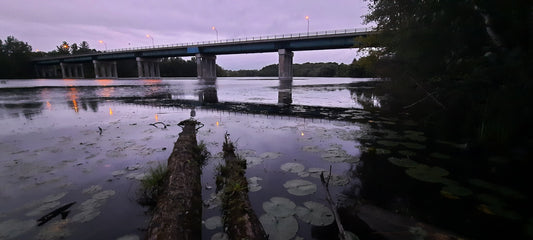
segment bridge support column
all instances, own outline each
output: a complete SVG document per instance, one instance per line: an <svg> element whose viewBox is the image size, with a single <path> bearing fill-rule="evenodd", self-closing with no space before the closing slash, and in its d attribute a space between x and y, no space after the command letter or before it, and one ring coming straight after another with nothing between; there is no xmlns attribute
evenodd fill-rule
<svg viewBox="0 0 533 240"><path fill-rule="evenodd" d="M218 98L216 84L216 80L214 79L207 80L203 79L200 79L201 90L199 92L198 99L199 97L199 102L204 103L218 103Z"/></svg>
<svg viewBox="0 0 533 240"><path fill-rule="evenodd" d="M58 73L58 66L56 65L36 65L35 68L36 68L37 76L40 78L56 78L60 76Z"/></svg>
<svg viewBox="0 0 533 240"><path fill-rule="evenodd" d="M84 64L79 64L67 63L61 62L60 65L62 76L62 78L84 78L83 65Z"/></svg>
<svg viewBox="0 0 533 240"><path fill-rule="evenodd" d="M162 60L160 59L153 59L137 57L136 59L137 63L138 77L141 78L160 78L160 69L159 65Z"/></svg>
<svg viewBox="0 0 533 240"><path fill-rule="evenodd" d="M118 78L117 65L116 61L103 61L93 60L94 70L95 74L95 78Z"/></svg>
<svg viewBox="0 0 533 240"><path fill-rule="evenodd" d="M292 51L285 49L280 49L278 50L279 58L279 69L278 67L279 80L292 80L293 76L293 57L294 55Z"/></svg>
<svg viewBox="0 0 533 240"><path fill-rule="evenodd" d="M198 79L209 80L215 80L216 78L216 55L212 55L204 54L198 53L200 54L196 54L197 70L197 77Z"/></svg>

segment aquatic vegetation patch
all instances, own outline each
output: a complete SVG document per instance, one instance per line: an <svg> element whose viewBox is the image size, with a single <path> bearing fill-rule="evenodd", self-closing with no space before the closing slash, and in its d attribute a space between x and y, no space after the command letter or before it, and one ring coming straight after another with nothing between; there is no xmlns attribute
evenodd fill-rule
<svg viewBox="0 0 533 240"><path fill-rule="evenodd" d="M470 189L463 187L459 185L447 185L442 188L441 193L450 194L454 196L463 197L464 197L468 196L472 194L472 192Z"/></svg>
<svg viewBox="0 0 533 240"><path fill-rule="evenodd" d="M263 163L263 159L258 157L249 156L245 156L247 157L243 157L245 158L247 167L252 167L260 164Z"/></svg>
<svg viewBox="0 0 533 240"><path fill-rule="evenodd" d="M98 185L93 185L83 190L82 191L83 194L94 194L102 190L102 187Z"/></svg>
<svg viewBox="0 0 533 240"><path fill-rule="evenodd" d="M430 154L431 157L439 159L446 160L450 159L452 158L448 155L436 152L434 152Z"/></svg>
<svg viewBox="0 0 533 240"><path fill-rule="evenodd" d="M301 220L314 226L325 226L329 225L334 222L334 216L332 212L329 208L324 205L320 203L311 201L304 202L304 207L298 206L296 209L296 214Z"/></svg>
<svg viewBox="0 0 533 240"><path fill-rule="evenodd" d="M400 144L410 149L421 150L421 149L425 149L426 147L427 146L418 143L406 142L400 142Z"/></svg>
<svg viewBox="0 0 533 240"><path fill-rule="evenodd" d="M391 153L391 151L386 149L380 148L376 148L375 151L377 155L387 155Z"/></svg>
<svg viewBox="0 0 533 240"><path fill-rule="evenodd" d="M406 174L413 178L414 178L420 181L434 183L441 183L445 182L445 178L442 178L450 173L448 171L439 167L432 167L427 165L421 164L420 164L415 167L412 167L405 170Z"/></svg>
<svg viewBox="0 0 533 240"><path fill-rule="evenodd" d="M298 173L304 171L305 167L303 164L292 162L288 162L290 163L285 163L279 168L285 172Z"/></svg>
<svg viewBox="0 0 533 240"><path fill-rule="evenodd" d="M263 214L259 219L265 231L268 235L270 240L286 240L291 239L295 236L298 230L298 224L297 220L293 216L283 217L276 217L272 215L268 214Z"/></svg>
<svg viewBox="0 0 533 240"><path fill-rule="evenodd" d="M154 168L150 168L148 175L144 176L141 181L140 196L138 202L143 205L154 207L157 201L157 198L164 192L166 182L168 178L169 171L166 165L160 164Z"/></svg>
<svg viewBox="0 0 533 240"><path fill-rule="evenodd" d="M39 239L45 239L49 240L54 239L66 239L72 234L70 230L67 228L68 224L68 221L64 220L59 221L51 223L45 226L41 229L37 235L38 240Z"/></svg>
<svg viewBox="0 0 533 240"><path fill-rule="evenodd" d="M350 181L348 177L343 175L332 175L329 181L329 184L332 185L339 186L343 186L347 185Z"/></svg>
<svg viewBox="0 0 533 240"><path fill-rule="evenodd" d="M262 186L259 185L258 181L264 180L262 178L258 177L252 177L248 179L248 191L251 192L256 192L262 189Z"/></svg>
<svg viewBox="0 0 533 240"><path fill-rule="evenodd" d="M275 159L280 157L281 155L281 153L277 152L266 152L259 155L259 157L263 159Z"/></svg>
<svg viewBox="0 0 533 240"><path fill-rule="evenodd" d="M320 152L320 150L318 146L303 146L302 149L302 151L307 152Z"/></svg>
<svg viewBox="0 0 533 240"><path fill-rule="evenodd" d="M343 150L341 146L332 146L324 151L321 155L321 158L326 161L333 163L344 162L355 162L359 161L359 159L355 157L350 155L344 150Z"/></svg>
<svg viewBox="0 0 533 240"><path fill-rule="evenodd" d="M400 158L390 157L389 156L388 161L397 166L409 168L413 167L417 167L419 164L418 162L405 158Z"/></svg>
<svg viewBox="0 0 533 240"><path fill-rule="evenodd" d="M305 180L299 179L293 179L295 180L290 180L286 182L283 186L286 188L289 193L298 196L303 196L312 194L316 192L317 188L316 184L313 183Z"/></svg>
<svg viewBox="0 0 533 240"><path fill-rule="evenodd" d="M280 197L273 197L269 200L271 201L264 202L262 206L265 212L275 217L279 217L281 218L290 216L295 214L296 210L296 204L290 200L286 198Z"/></svg>
<svg viewBox="0 0 533 240"><path fill-rule="evenodd" d="M507 187L501 185L495 184L479 179L470 179L469 182L472 185L477 187L486 189L507 197L511 197L517 199L525 199L526 197L525 195L517 191Z"/></svg>
<svg viewBox="0 0 533 240"><path fill-rule="evenodd" d="M320 168L310 168L306 171L310 174L308 175L315 178L320 178L321 173L326 172L326 169Z"/></svg>
<svg viewBox="0 0 533 240"><path fill-rule="evenodd" d="M410 157L411 156L415 156L416 154L417 153L409 150L401 150L399 151L398 152L398 153L404 156Z"/></svg>
<svg viewBox="0 0 533 240"><path fill-rule="evenodd" d="M210 230L214 230L215 229L223 226L222 220L221 216L215 216L207 219L203 222L205 227Z"/></svg>
<svg viewBox="0 0 533 240"><path fill-rule="evenodd" d="M399 145L399 142L390 141L386 140L381 140L377 141L378 144L388 147L394 147Z"/></svg>
<svg viewBox="0 0 533 240"><path fill-rule="evenodd" d="M478 200L479 200L484 203L479 206L478 209L488 214L494 215L502 217L513 220L520 220L521 218L520 214L512 210L507 209L507 205L504 201L499 198L492 195L486 194L478 194L477 196Z"/></svg>
<svg viewBox="0 0 533 240"><path fill-rule="evenodd" d="M138 235L134 234L130 234L123 236L116 239L117 240L140 240L140 237Z"/></svg>
<svg viewBox="0 0 533 240"><path fill-rule="evenodd" d="M213 240L229 240L229 236L225 233L223 232L219 232L212 235L210 239Z"/></svg>
<svg viewBox="0 0 533 240"><path fill-rule="evenodd" d="M1 222L0 223L0 239L14 239L20 235L25 233L35 227L35 220L24 220L26 221L17 220L11 219L13 220L8 220Z"/></svg>

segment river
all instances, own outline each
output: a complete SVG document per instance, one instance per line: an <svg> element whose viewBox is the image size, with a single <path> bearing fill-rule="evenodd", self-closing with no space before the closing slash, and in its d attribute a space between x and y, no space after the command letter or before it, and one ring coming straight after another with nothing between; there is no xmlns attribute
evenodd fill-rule
<svg viewBox="0 0 533 240"><path fill-rule="evenodd" d="M248 163L246 174L251 186L249 196L256 214L283 223L269 225L270 234L281 239L331 239L335 230L326 196L326 191L319 178L320 172L331 173L330 190L339 210L345 229L364 239L444 239L501 237L533 235L533 220L531 211L527 209L530 197L519 188L489 177L485 171L464 163L471 157L467 143L441 139L437 136L427 136L411 118L380 114L383 97L374 95L371 85L364 85L374 79L340 78L295 78L291 85L281 84L274 78L219 78L214 82L205 82L190 78L165 78L152 80L126 79L51 79L5 80L0 87L0 239L142 239L150 218L146 208L137 203L140 180L153 168L165 163L180 132L179 122L192 117L204 124L198 133L198 141L204 141L211 155L202 173L204 208L203 239L218 239L223 229L220 223L221 210L216 198L215 187L216 167L223 162L220 156L225 132L235 142L238 152ZM44 222L36 220L63 206L66 210ZM496 167L506 164L506 158L492 158L487 160ZM278 205L284 212L270 208L266 206Z"/></svg>

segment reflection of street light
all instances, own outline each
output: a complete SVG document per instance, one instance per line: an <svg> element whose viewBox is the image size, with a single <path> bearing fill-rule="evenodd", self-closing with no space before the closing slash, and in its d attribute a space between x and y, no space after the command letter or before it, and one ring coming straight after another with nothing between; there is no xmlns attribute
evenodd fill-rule
<svg viewBox="0 0 533 240"><path fill-rule="evenodd" d="M104 44L105 48L106 52L107 50L107 46L106 42L105 42L102 40L97 41L101 44Z"/></svg>
<svg viewBox="0 0 533 240"><path fill-rule="evenodd" d="M305 16L305 18L307 21L307 35L309 35L309 16Z"/></svg>
<svg viewBox="0 0 533 240"><path fill-rule="evenodd" d="M218 42L218 31L213 25L212 30L214 30L216 33L216 39Z"/></svg>
<svg viewBox="0 0 533 240"><path fill-rule="evenodd" d="M62 47L66 49L70 48L69 47L67 44L63 44Z"/></svg>
<svg viewBox="0 0 533 240"><path fill-rule="evenodd" d="M148 38L151 38L153 47L155 47L154 43L154 39L153 38L150 34L146 34L147 39Z"/></svg>

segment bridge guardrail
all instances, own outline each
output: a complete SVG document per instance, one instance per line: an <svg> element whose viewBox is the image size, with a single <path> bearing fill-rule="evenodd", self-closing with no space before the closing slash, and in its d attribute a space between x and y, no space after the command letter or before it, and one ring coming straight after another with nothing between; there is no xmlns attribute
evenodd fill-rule
<svg viewBox="0 0 533 240"><path fill-rule="evenodd" d="M148 46L128 48L110 49L111 50L101 51L105 53L122 52L155 49L162 48L160 49L176 47L198 46L215 44L241 42L264 40L284 39L307 38L321 36L333 35L373 31L373 28L354 28L352 29L329 30L323 31L311 32L286 34L276 35L272 35L253 37L238 38L209 41L190 42L186 43L168 44Z"/></svg>

